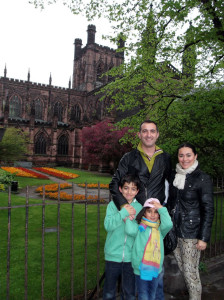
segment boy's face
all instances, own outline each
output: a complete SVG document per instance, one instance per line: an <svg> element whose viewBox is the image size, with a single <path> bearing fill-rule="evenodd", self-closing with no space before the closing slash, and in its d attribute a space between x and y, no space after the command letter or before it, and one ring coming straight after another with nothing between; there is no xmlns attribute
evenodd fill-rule
<svg viewBox="0 0 224 300"><path fill-rule="evenodd" d="M119 187L119 190L124 197L128 202L129 203L131 203L137 194L139 190L138 190L136 185L133 182L129 183L126 182L123 186L124 187Z"/></svg>
<svg viewBox="0 0 224 300"><path fill-rule="evenodd" d="M157 222L159 219L159 214L157 210L157 209L149 207L147 209L146 207L145 216L145 217L149 220L153 222Z"/></svg>

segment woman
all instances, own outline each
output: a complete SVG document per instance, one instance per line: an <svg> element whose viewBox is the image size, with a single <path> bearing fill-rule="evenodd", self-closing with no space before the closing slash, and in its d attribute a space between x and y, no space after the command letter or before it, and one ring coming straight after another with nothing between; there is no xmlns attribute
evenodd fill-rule
<svg viewBox="0 0 224 300"><path fill-rule="evenodd" d="M174 255L185 280L189 294L189 300L197 300L201 299L201 293L202 289L200 280L199 269L199 261L201 251L206 249L210 237L212 224L214 213L214 209L212 183L209 176L200 170L197 159L197 153L195 147L189 143L184 143L178 147L178 162L176 166L176 171L172 176L168 203L167 203L169 211L174 213L174 224L178 240L177 248L174 251Z"/></svg>

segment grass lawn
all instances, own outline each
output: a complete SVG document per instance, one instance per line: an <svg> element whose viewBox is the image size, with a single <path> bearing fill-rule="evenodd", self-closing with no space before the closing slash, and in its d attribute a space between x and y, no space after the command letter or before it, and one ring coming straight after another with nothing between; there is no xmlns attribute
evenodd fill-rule
<svg viewBox="0 0 224 300"><path fill-rule="evenodd" d="M109 184L112 178L112 176L107 174L103 174L95 172L91 172L83 170L67 168L62 167L58 167L57 169L62 171L74 173L79 175L79 177L72 179L69 180L69 182L80 183L96 183L100 182L102 184Z"/></svg>
<svg viewBox="0 0 224 300"><path fill-rule="evenodd" d="M24 299L25 267L25 208L11 208L11 230L10 253L10 299ZM41 299L41 264L42 242L42 206L29 207L28 239L28 299ZM63 203L60 206L60 299L70 299L71 257L71 225L72 205ZM84 290L85 221L85 208L84 204L74 204L74 294L82 294ZM57 232L50 232L44 234L44 249L45 253L44 276L44 281L45 299L56 299L57 267ZM87 285L88 289L92 289L96 285L97 275L97 269L96 265L97 257L97 205L87 205ZM0 210L0 218L1 222L0 233L0 299L6 299L7 244L8 210ZM104 270L104 257L103 250L106 233L103 227L103 222L107 205L100 205L100 275ZM57 227L57 205L51 205L45 207L45 228ZM21 205L25 203L25 199L16 195L12 195L12 205ZM1 206L7 205L7 193L1 193ZM38 203L41 200L30 200L30 204Z"/></svg>
<svg viewBox="0 0 224 300"><path fill-rule="evenodd" d="M25 271L25 225L26 209L22 207L11 209L11 229L10 252L10 298L19 300L24 298ZM36 300L41 298L41 264L42 242L42 205L28 208L28 299L32 299ZM71 228L72 204L61 203L60 209L60 299L70 299L71 283ZM85 208L84 204L74 204L74 295L83 294L84 290L85 224ZM50 232L44 234L44 250L45 256L44 271L44 295L45 299L52 300L57 298L57 232ZM95 286L97 281L97 205L87 205L87 288L92 290ZM7 273L7 247L8 209L0 210L0 218L1 222L0 233L0 299L6 299ZM102 183L106 184L110 182L111 176L107 175L78 170L67 168L58 168L58 169L74 173L80 177L67 181L77 183ZM100 205L100 274L104 273L104 255L103 251L106 234L103 225L106 209L106 205ZM47 205L45 209L45 228L57 227L57 205ZM14 179L19 182L19 188L23 188L27 186L38 186L53 183L53 181L42 179L27 178L18 176ZM21 205L25 205L25 198L12 193L11 206ZM8 196L6 192L0 192L0 207L6 207L8 202ZM41 203L41 199L30 199L28 204L34 204ZM46 202L51 204L56 202L48 200Z"/></svg>

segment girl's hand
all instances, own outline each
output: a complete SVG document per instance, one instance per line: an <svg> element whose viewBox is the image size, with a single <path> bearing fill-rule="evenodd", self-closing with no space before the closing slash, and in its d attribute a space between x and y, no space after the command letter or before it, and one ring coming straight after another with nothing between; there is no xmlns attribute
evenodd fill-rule
<svg viewBox="0 0 224 300"><path fill-rule="evenodd" d="M206 249L207 245L207 243L201 240L198 240L196 247L197 249L201 251Z"/></svg>
<svg viewBox="0 0 224 300"><path fill-rule="evenodd" d="M163 207L161 204L155 201L151 201L151 204L154 205L155 209L157 209L158 211L158 209Z"/></svg>

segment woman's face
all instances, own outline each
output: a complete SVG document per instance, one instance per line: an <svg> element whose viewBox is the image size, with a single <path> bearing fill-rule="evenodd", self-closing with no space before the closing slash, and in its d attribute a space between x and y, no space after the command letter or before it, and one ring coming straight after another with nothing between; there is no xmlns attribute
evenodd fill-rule
<svg viewBox="0 0 224 300"><path fill-rule="evenodd" d="M197 155L195 155L191 148L187 147L183 147L179 149L178 154L178 159L179 163L183 169L187 169L192 166L194 162L197 158Z"/></svg>

